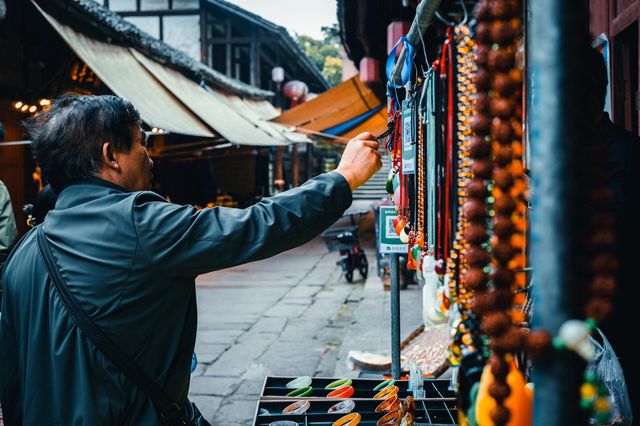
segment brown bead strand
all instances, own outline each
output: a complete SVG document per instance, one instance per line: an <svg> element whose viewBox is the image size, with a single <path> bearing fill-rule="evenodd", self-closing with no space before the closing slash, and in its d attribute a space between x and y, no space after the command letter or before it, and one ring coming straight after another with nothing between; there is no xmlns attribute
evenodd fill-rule
<svg viewBox="0 0 640 426"><path fill-rule="evenodd" d="M583 228L587 232L580 233L576 248L583 252L583 264L578 267L583 273L578 284L582 288L588 289L589 296L584 305L584 316L598 325L609 317L613 309L613 299L617 291L616 277L619 267L619 261L614 251L615 243L615 226L612 205L614 200L613 193L606 183L606 177L604 161L607 157L604 142L592 136L584 134L590 145L582 147L582 152L578 154L577 167L581 177L575 180L581 183L581 192L586 195L586 200L582 196L577 201L581 207L586 202L588 211Z"/></svg>
<svg viewBox="0 0 640 426"><path fill-rule="evenodd" d="M482 172L480 176L476 175L473 185L479 189L478 177L483 178L485 169L490 169L489 178L493 178L492 195L493 199L492 222L493 235L491 239L493 272L490 287L475 296L473 303L474 310L481 318L481 328L490 338L491 356L488 362L495 379L488 392L498 405L489 413L495 425L502 426L508 424L510 413L503 403L511 392L506 379L510 368L505 356L524 347L524 333L512 323L510 312L512 301L512 292L516 286L515 268L524 267L524 228L521 215L527 214L519 205L523 186L520 182L522 170L522 165L519 155L521 151L521 71L515 68L516 47L520 33L519 6L518 0L481 0L473 11L478 22L476 29L476 40L478 44L478 77L476 81L478 92L478 100L474 120L476 136L472 156L476 165L472 170ZM475 272L484 272L484 265Z"/></svg>

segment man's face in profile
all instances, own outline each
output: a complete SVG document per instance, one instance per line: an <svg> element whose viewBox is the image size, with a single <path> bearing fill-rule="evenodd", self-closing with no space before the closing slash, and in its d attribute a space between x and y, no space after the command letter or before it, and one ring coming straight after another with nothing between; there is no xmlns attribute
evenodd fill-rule
<svg viewBox="0 0 640 426"><path fill-rule="evenodd" d="M146 134L138 124L132 124L132 131L133 139L131 148L128 153L121 153L119 163L122 168L124 187L131 191L137 191L150 190L151 186L153 162L148 155L147 149Z"/></svg>

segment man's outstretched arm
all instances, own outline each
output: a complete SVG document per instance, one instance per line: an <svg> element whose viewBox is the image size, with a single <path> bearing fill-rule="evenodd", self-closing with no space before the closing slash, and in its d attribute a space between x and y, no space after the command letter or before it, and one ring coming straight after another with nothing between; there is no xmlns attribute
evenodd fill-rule
<svg viewBox="0 0 640 426"><path fill-rule="evenodd" d="M269 257L307 242L336 221L351 204L351 191L367 181L381 166L377 141L367 132L349 142L336 171L316 177L299 187L264 200L246 209L215 208L198 211L189 206L178 206L158 201L154 196L142 194L138 197L134 212L134 218L142 251L157 268L182 275L195 275Z"/></svg>

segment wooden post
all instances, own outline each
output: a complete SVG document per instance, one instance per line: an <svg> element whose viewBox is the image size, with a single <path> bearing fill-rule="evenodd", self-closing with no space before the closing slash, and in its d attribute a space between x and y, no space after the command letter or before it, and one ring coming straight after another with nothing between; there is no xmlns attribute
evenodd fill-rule
<svg viewBox="0 0 640 426"><path fill-rule="evenodd" d="M293 182L292 182L294 187L298 187L299 185L299 155L297 147L297 144L293 144L292 147L292 166Z"/></svg>
<svg viewBox="0 0 640 426"><path fill-rule="evenodd" d="M283 167L283 156L282 149L276 146L275 157L275 173L274 186L277 188L276 191L280 191L284 190Z"/></svg>

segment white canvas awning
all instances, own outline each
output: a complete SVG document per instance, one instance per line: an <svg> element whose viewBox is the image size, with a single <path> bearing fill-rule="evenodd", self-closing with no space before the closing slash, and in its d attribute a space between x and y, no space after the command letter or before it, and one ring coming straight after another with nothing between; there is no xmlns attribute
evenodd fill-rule
<svg viewBox="0 0 640 426"><path fill-rule="evenodd" d="M222 136L230 142L238 145L261 146L275 146L288 145L287 139L274 129L263 126L257 118L252 116L251 112L248 108L243 109L234 107L234 102L243 102L238 96L224 93L218 90L201 86L177 71L161 64L147 57L134 49L130 49L133 56L173 94L192 110L201 119Z"/></svg>
<svg viewBox="0 0 640 426"><path fill-rule="evenodd" d="M150 126L167 130L174 133L202 137L214 137L214 133L182 103L177 99L141 65L126 47L106 43L89 37L61 23L41 9L37 4L33 3L46 19L81 60L87 64L93 71L109 88L116 95L129 100L137 108L140 113L142 120Z"/></svg>

